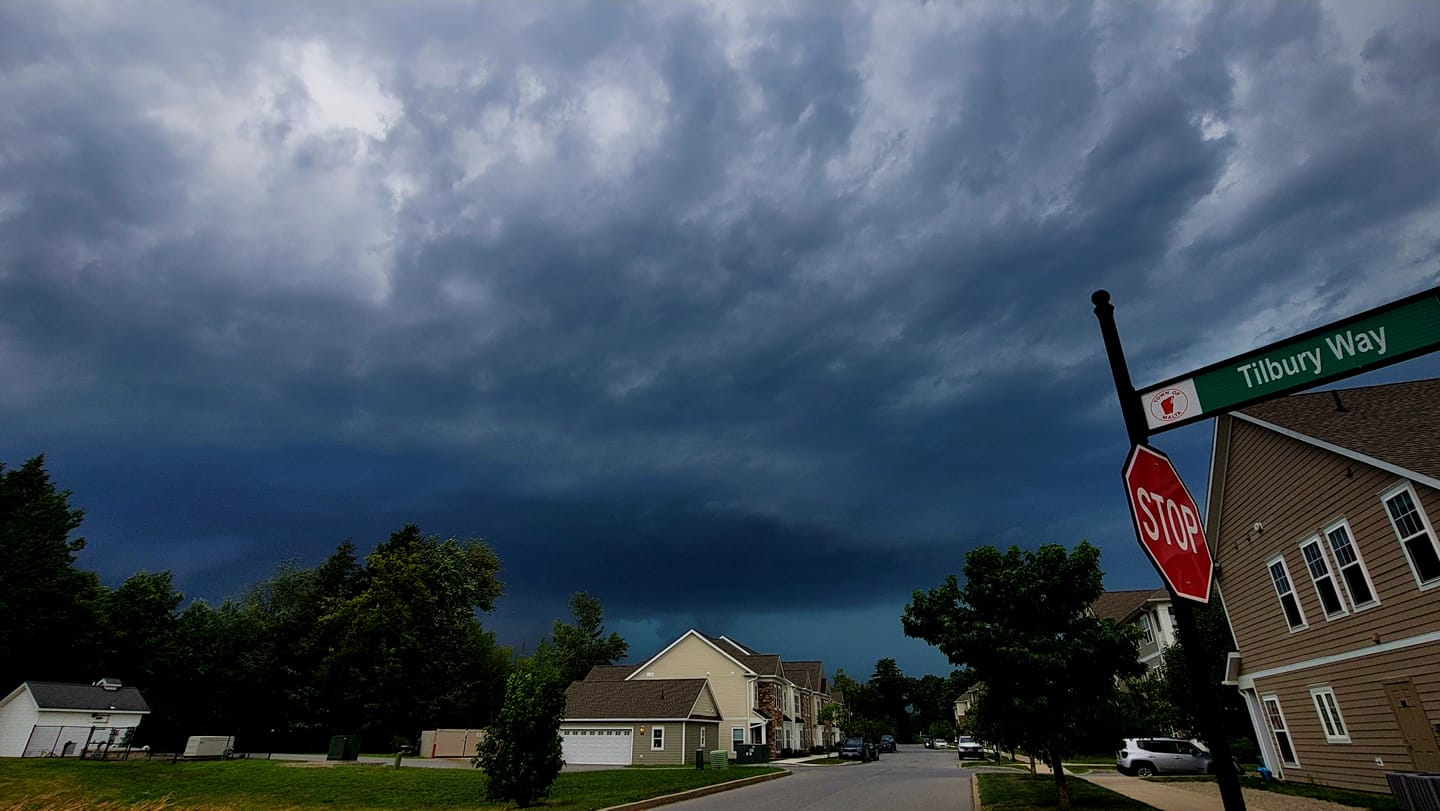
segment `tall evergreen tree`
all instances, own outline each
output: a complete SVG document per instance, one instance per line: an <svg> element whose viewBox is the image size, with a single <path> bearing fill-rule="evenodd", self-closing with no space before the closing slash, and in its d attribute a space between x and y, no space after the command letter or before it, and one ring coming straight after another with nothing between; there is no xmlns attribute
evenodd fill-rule
<svg viewBox="0 0 1440 811"><path fill-rule="evenodd" d="M85 538L71 535L82 523L84 511L70 506L70 490L57 490L45 468L43 456L36 456L17 469L6 470L0 461L0 619L0 691L7 692L24 680L92 681L104 674L93 673L104 589L93 573L77 569L76 556L85 546Z"/></svg>

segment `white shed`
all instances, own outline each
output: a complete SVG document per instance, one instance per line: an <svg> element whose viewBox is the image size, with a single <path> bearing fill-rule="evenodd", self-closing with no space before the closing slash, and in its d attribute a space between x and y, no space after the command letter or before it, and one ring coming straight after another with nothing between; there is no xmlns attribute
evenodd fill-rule
<svg viewBox="0 0 1440 811"><path fill-rule="evenodd" d="M76 756L99 749L125 746L143 717L151 711L140 693L135 687L123 687L117 679L103 679L92 685L27 681L0 700L0 757Z"/></svg>

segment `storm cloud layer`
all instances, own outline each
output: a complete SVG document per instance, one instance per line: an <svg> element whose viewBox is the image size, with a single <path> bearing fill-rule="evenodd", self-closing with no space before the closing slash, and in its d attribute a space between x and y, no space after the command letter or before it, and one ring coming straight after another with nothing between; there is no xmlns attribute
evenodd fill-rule
<svg viewBox="0 0 1440 811"><path fill-rule="evenodd" d="M442 535L486 537L500 553L509 590L495 623L515 645L533 644L576 589L593 592L640 655L692 625L795 658L820 658L862 675L883 655L916 672L944 667L938 655L901 636L898 615L911 590L937 584L975 544L1097 543L1113 588L1157 583L1134 544L1117 474L1127 446L1088 295L1111 289L1137 383L1158 380L1436 284L1440 272L1440 5L1425 3L1022 4L872 3L98 4L0 4L0 458L14 465L39 452L87 513L85 564L113 582L138 569L171 569L187 595L220 600L290 557L311 565L348 537L364 550L406 521ZM1209 428L1197 426L1160 439L1202 490Z"/></svg>

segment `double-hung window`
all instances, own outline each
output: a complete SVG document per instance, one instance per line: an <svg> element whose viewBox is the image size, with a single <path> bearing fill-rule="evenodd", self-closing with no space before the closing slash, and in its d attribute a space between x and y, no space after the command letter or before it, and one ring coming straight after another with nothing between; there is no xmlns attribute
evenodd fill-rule
<svg viewBox="0 0 1440 811"><path fill-rule="evenodd" d="M1386 493L1382 498L1392 526L1404 550L1418 583L1423 587L1429 587L1440 583L1440 551L1437 547L1433 531L1426 516L1419 508L1417 498L1411 484L1407 483Z"/></svg>
<svg viewBox="0 0 1440 811"><path fill-rule="evenodd" d="M1329 526L1323 531L1339 573L1339 579L1342 583L1354 609L1358 611L1379 603L1374 587L1347 522L1341 520Z"/></svg>
<svg viewBox="0 0 1440 811"><path fill-rule="evenodd" d="M1350 739L1338 707L1334 691L1328 686L1317 686L1309 689L1316 708L1327 742L1334 743L1349 743Z"/></svg>
<svg viewBox="0 0 1440 811"><path fill-rule="evenodd" d="M665 733L665 727L657 725L652 728L652 733L651 750L663 750L665 747L664 743Z"/></svg>
<svg viewBox="0 0 1440 811"><path fill-rule="evenodd" d="M1299 766L1298 760L1294 751L1287 726L1277 696L1271 695L1262 697L1262 703L1267 723L1283 764L1293 766Z"/></svg>
<svg viewBox="0 0 1440 811"><path fill-rule="evenodd" d="M1307 625L1295 591L1292 584L1283 556L1274 559L1268 564L1269 572L1289 628L1292 631L1304 629Z"/></svg>
<svg viewBox="0 0 1440 811"><path fill-rule="evenodd" d="M1348 612L1339 594L1339 590L1321 546L1320 540L1317 535L1301 544L1302 555L1320 601L1325 618L1329 619L1347 614Z"/></svg>
<svg viewBox="0 0 1440 811"><path fill-rule="evenodd" d="M1144 644L1152 644L1155 640L1154 633L1150 617L1147 613L1139 616L1139 624L1142 631Z"/></svg>

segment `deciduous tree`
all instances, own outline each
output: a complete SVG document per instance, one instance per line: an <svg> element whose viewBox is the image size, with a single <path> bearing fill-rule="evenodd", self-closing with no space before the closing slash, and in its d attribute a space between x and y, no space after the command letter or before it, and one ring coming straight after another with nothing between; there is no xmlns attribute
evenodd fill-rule
<svg viewBox="0 0 1440 811"><path fill-rule="evenodd" d="M986 685L976 710L977 720L997 742L1022 746L1052 766L1060 808L1069 809L1070 798L1061 763L1099 713L1113 710L1118 678L1138 675L1143 667L1137 662L1137 631L1089 615L1087 609L1103 591L1098 549L1083 540L1071 554L1060 545L1045 545L1031 553L1012 546L1004 555L991 546L971 550L964 565L965 586L952 574L937 588L915 592L901 620L906 634L934 644L954 665L967 667Z"/></svg>
<svg viewBox="0 0 1440 811"><path fill-rule="evenodd" d="M562 683L567 685L574 681L583 679L594 665L610 665L625 657L628 651L628 643L616 633L612 632L606 637L603 621L603 611L599 600L583 591L571 595L569 605L575 620L574 624L567 624L558 620L553 624L551 650Z"/></svg>
<svg viewBox="0 0 1440 811"><path fill-rule="evenodd" d="M478 746L474 764L486 773L485 797L493 801L512 802L522 807L528 807L549 796L551 786L563 767L562 747L558 731L564 715L566 701L559 673L532 659L519 661L507 679L504 700L495 722L486 727L486 734Z"/></svg>

